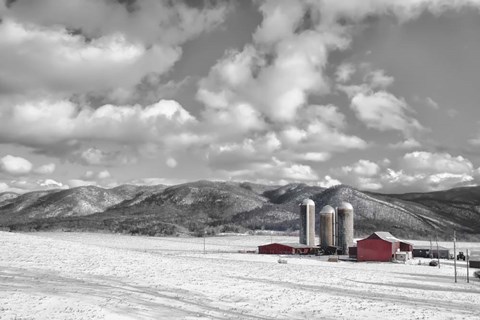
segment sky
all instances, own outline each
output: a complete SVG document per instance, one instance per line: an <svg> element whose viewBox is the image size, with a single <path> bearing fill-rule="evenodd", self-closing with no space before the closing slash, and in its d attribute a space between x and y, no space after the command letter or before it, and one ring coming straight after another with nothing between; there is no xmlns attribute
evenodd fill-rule
<svg viewBox="0 0 480 320"><path fill-rule="evenodd" d="M123 184L175 184L199 180L244 181L266 184L304 183L324 187L346 184L359 189L384 193L423 192L478 185L480 181L480 116L478 82L480 71L480 0L369 0L359 1L325 0L205 1L109 0L0 0L0 192L15 192L94 185L108 188Z"/></svg>

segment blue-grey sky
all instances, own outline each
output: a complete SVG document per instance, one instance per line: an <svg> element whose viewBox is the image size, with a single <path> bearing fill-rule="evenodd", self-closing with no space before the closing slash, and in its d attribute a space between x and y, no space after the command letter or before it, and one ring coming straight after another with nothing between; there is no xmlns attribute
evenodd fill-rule
<svg viewBox="0 0 480 320"><path fill-rule="evenodd" d="M200 1L24 0L8 1L0 0L0 192L72 187L91 184L110 187L125 183L146 184L173 184L201 179L245 181L273 184L299 182L326 187L342 183L364 190L384 192L430 191L477 184L480 180L480 110L477 105L480 46L480 0L394 0L342 1L337 0L269 1Z"/></svg>

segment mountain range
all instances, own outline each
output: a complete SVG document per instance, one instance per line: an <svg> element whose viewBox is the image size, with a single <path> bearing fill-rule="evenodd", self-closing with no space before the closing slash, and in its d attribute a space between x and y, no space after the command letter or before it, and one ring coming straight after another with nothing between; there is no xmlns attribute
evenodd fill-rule
<svg viewBox="0 0 480 320"><path fill-rule="evenodd" d="M299 202L308 197L316 202L317 225L319 212L324 205L338 206L343 201L350 202L354 208L355 237L361 237L376 231L388 231L397 236L408 239L451 239L453 230L457 230L457 238L467 240L480 240L480 187L467 187L428 193L384 194L361 191L346 185L324 188L302 184L290 184L283 186L262 185L253 183L199 181L172 186L143 186L123 185L109 189L92 186L87 186L63 190L36 191L23 194L0 193L0 229L15 231L54 230L73 231L103 231L162 236L185 234L198 235L226 232L243 232L262 229L284 231L294 231L299 229Z"/></svg>

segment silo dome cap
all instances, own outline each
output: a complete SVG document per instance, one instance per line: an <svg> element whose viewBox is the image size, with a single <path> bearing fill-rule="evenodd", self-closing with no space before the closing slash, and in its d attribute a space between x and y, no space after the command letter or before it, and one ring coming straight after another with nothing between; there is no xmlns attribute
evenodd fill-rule
<svg viewBox="0 0 480 320"><path fill-rule="evenodd" d="M310 199L304 199L302 203L302 205L315 205L314 201Z"/></svg>
<svg viewBox="0 0 480 320"><path fill-rule="evenodd" d="M329 205L324 206L321 210L320 213L335 213L335 209L331 206Z"/></svg>
<svg viewBox="0 0 480 320"><path fill-rule="evenodd" d="M338 208L338 209L343 210L353 210L353 206L350 203L346 202L342 202Z"/></svg>

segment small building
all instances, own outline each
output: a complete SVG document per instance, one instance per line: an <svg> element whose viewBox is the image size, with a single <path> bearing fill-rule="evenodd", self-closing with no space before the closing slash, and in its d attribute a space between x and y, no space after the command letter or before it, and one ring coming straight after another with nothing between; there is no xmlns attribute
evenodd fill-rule
<svg viewBox="0 0 480 320"><path fill-rule="evenodd" d="M399 251L406 252L412 252L413 244L398 239L388 232L374 232L373 234L366 238L357 241L357 261L371 261L388 262L395 258L395 253Z"/></svg>
<svg viewBox="0 0 480 320"><path fill-rule="evenodd" d="M397 251L395 254L394 259L397 261L405 262L412 259L412 252L410 251Z"/></svg>
<svg viewBox="0 0 480 320"><path fill-rule="evenodd" d="M306 246L308 245L293 243L286 244L278 243L269 244L258 246L258 253L261 254L313 254L318 251L318 247Z"/></svg>
<svg viewBox="0 0 480 320"><path fill-rule="evenodd" d="M448 259L449 257L449 249L444 247L438 246L438 251L436 245L432 246L419 246L415 245L413 248L413 257L431 258L435 258Z"/></svg>

